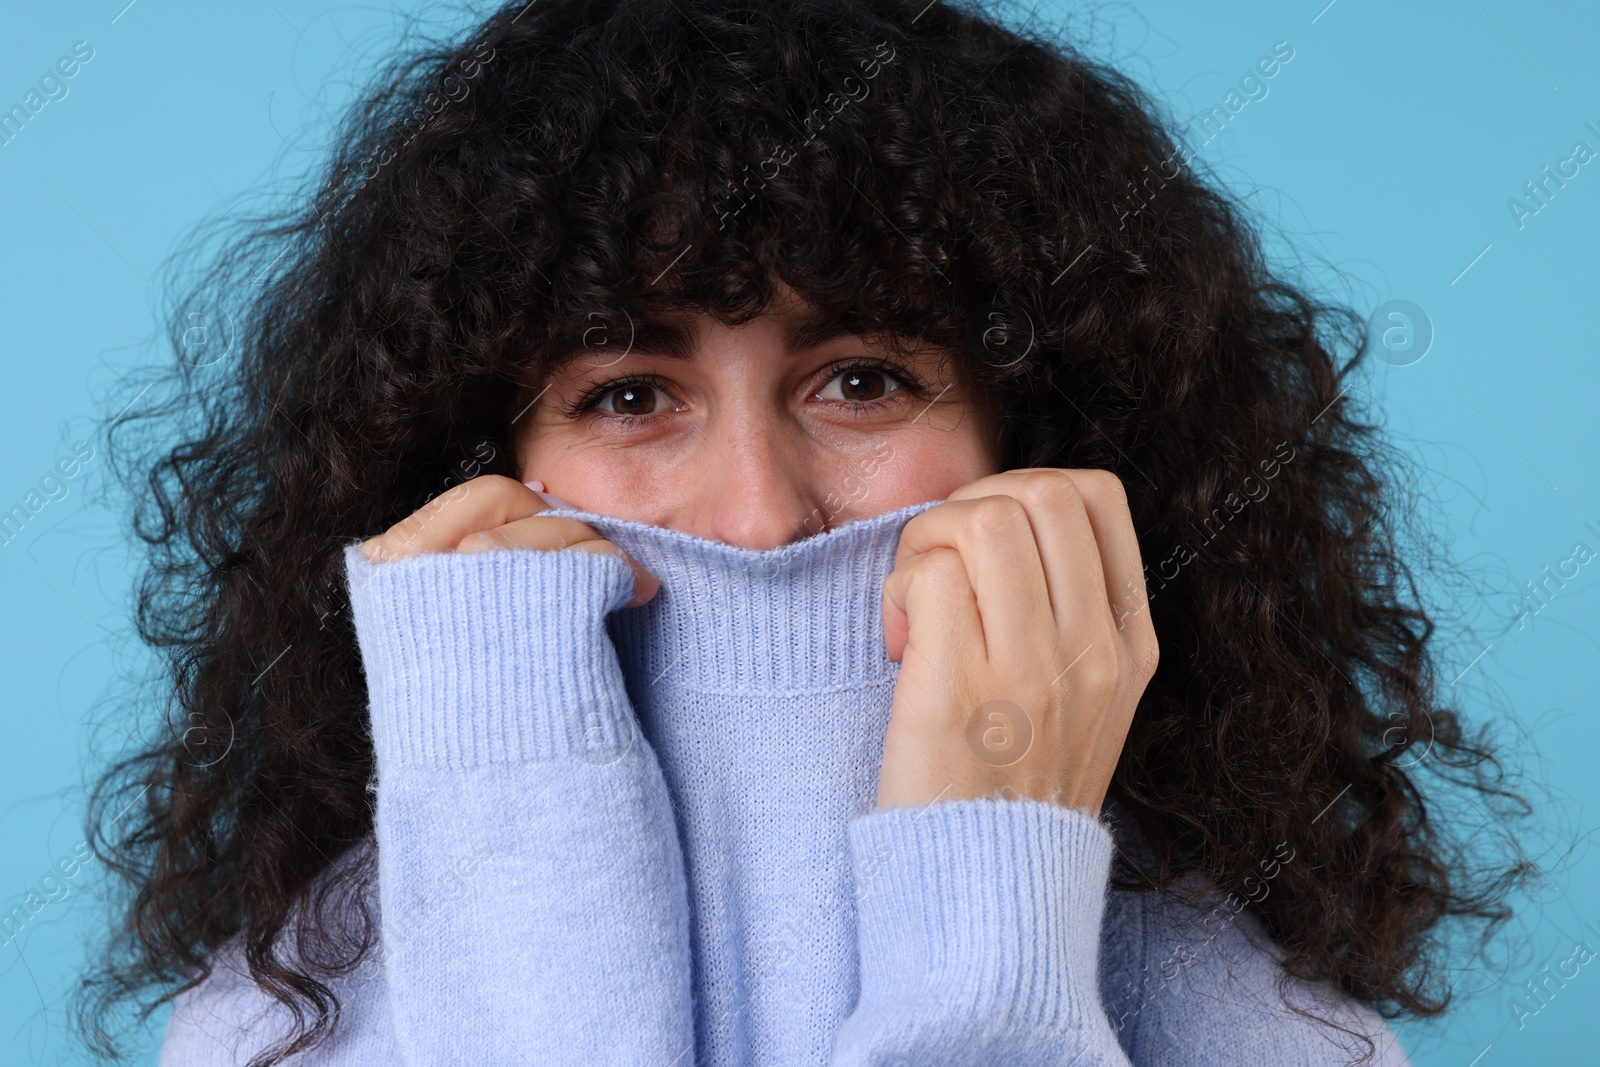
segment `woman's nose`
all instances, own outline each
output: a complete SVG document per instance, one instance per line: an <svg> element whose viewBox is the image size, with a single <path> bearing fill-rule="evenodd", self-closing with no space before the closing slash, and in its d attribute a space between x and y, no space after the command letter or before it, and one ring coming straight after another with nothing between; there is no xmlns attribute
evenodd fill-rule
<svg viewBox="0 0 1600 1067"><path fill-rule="evenodd" d="M817 472L807 450L795 436L769 426L745 427L720 435L715 428L700 431L705 454L699 465L696 515L703 517L704 528L693 533L748 549L769 549L788 544L821 531Z"/></svg>

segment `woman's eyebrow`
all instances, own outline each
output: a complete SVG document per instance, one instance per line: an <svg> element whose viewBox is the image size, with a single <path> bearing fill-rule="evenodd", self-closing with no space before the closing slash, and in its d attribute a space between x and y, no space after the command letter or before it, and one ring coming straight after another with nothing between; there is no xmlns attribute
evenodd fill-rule
<svg viewBox="0 0 1600 1067"><path fill-rule="evenodd" d="M852 333L838 316L818 315L803 320L791 326L785 333L786 346L789 352L801 352L821 345L827 342Z"/></svg>
<svg viewBox="0 0 1600 1067"><path fill-rule="evenodd" d="M692 333L685 324L668 321L641 322L635 327L632 343L625 348L626 353L641 353L669 360L693 360L695 352ZM789 352L802 352L853 332L843 324L839 316L819 314L793 322L785 331L785 344ZM588 345L570 344L561 354L556 365L560 367L585 354L607 351L608 344Z"/></svg>
<svg viewBox="0 0 1600 1067"><path fill-rule="evenodd" d="M606 329L600 341L590 341L587 335L573 335L558 350L549 368L550 373L558 373L581 358L602 359L614 362L630 354L639 353L670 360L692 360L694 356L693 338L686 327L672 322L636 323L630 340L621 330Z"/></svg>

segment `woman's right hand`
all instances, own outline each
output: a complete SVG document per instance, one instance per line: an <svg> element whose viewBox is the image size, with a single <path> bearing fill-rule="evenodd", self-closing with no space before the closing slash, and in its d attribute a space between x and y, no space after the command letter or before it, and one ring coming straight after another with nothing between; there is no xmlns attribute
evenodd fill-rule
<svg viewBox="0 0 1600 1067"><path fill-rule="evenodd" d="M382 534L363 542L359 550L369 559L379 563L430 552L475 552L520 549L549 551L567 549L617 555L634 570L634 594L625 606L632 607L648 602L659 589L659 580L618 546L602 537L593 527L574 519L539 515L549 507L533 489L511 478L499 475L483 475L452 487Z"/></svg>

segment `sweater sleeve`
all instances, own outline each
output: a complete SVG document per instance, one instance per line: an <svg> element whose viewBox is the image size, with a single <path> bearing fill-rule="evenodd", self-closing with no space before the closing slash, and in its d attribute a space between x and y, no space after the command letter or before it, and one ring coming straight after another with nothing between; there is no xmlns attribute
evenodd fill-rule
<svg viewBox="0 0 1600 1067"><path fill-rule="evenodd" d="M832 1053L832 1067L882 1067L914 1064L941 1067L1003 1063L1017 1067L1130 1067L1098 993L1099 940L1114 842L1104 826L1083 812L1053 803L995 798L940 802L924 807L878 809L850 820L849 840L856 881L861 984L858 1003L837 1034Z"/></svg>
<svg viewBox="0 0 1600 1067"><path fill-rule="evenodd" d="M687 886L669 795L654 752L638 728L604 620L631 595L632 572L616 557L565 550L433 554L378 564L351 546L345 550L351 605L367 682L376 767L376 834L384 975L399 1054L409 1067L455 1064L686 1064L694 1062Z"/></svg>
<svg viewBox="0 0 1600 1067"><path fill-rule="evenodd" d="M1287 978L1279 949L1249 912L1220 928L1203 921L1202 912L1153 892L1107 894L1115 843L1106 823L1081 811L1042 801L982 799L873 811L850 820L849 841L856 882L861 985L858 1003L835 1038L832 1067L961 1067L1000 1062L1016 1067L1129 1065L1274 1067L1289 1063L1318 1067L1349 1064L1370 1050L1372 1067L1406 1067L1407 1060L1384 1020L1334 989ZM1100 955L1109 950L1113 988L1102 997Z"/></svg>

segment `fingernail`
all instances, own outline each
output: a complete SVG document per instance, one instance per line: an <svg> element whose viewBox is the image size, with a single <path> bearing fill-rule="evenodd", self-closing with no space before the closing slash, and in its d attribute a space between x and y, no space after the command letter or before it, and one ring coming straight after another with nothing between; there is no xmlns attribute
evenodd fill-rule
<svg viewBox="0 0 1600 1067"><path fill-rule="evenodd" d="M574 510L584 510L566 501L540 490L536 490L539 496L548 504L554 508L562 508Z"/></svg>
<svg viewBox="0 0 1600 1067"><path fill-rule="evenodd" d="M538 494L551 508L563 508L573 510L584 510L569 502L561 499L551 494L544 492L545 486L541 480L531 480L523 483Z"/></svg>

